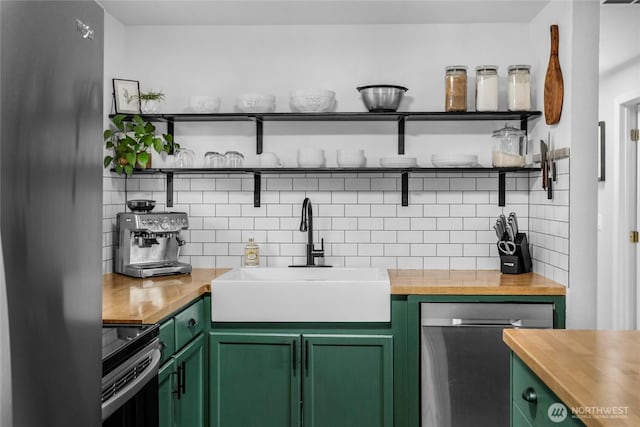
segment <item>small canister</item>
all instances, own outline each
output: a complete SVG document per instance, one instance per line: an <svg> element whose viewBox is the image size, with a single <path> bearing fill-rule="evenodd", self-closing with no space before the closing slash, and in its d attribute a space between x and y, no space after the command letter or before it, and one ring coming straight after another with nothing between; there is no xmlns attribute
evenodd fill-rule
<svg viewBox="0 0 640 427"><path fill-rule="evenodd" d="M454 65L445 67L446 72L445 77L445 112L463 112L467 111L467 67L462 65Z"/></svg>
<svg viewBox="0 0 640 427"><path fill-rule="evenodd" d="M483 112L493 112L498 111L498 66L492 65L484 65L476 67L476 111Z"/></svg>
<svg viewBox="0 0 640 427"><path fill-rule="evenodd" d="M527 111L531 110L531 84L530 65L509 65L508 70L507 95L508 103L508 110L513 111Z"/></svg>
<svg viewBox="0 0 640 427"><path fill-rule="evenodd" d="M226 161L224 156L218 152L207 152L204 157L205 159L205 166L211 168L222 168L226 166Z"/></svg>
<svg viewBox="0 0 640 427"><path fill-rule="evenodd" d="M244 156L240 152L236 151L227 151L224 156L226 161L226 166L230 168L235 168L242 167Z"/></svg>
<svg viewBox="0 0 640 427"><path fill-rule="evenodd" d="M506 124L504 128L497 130L493 133L494 143L492 154L492 163L494 167L523 167L525 164L525 154L526 132Z"/></svg>

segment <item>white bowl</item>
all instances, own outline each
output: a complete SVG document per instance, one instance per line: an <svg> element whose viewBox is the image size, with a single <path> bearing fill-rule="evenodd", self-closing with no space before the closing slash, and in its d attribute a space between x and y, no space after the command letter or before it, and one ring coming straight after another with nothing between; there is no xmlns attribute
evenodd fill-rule
<svg viewBox="0 0 640 427"><path fill-rule="evenodd" d="M267 113L275 111L275 96L273 95L256 93L246 93L238 96L236 100L236 108L240 111L246 113Z"/></svg>
<svg viewBox="0 0 640 427"><path fill-rule="evenodd" d="M333 107L335 103L335 92L328 90L306 89L301 90L297 90L290 93L290 106L293 111L304 112L323 112L330 111Z"/></svg>
<svg viewBox="0 0 640 427"><path fill-rule="evenodd" d="M215 113L219 112L221 101L219 97L199 95L193 95L189 97L189 108L191 112L200 113Z"/></svg>
<svg viewBox="0 0 640 427"><path fill-rule="evenodd" d="M364 150L360 149L341 149L337 151L337 163L339 167L363 167L366 161L364 154Z"/></svg>

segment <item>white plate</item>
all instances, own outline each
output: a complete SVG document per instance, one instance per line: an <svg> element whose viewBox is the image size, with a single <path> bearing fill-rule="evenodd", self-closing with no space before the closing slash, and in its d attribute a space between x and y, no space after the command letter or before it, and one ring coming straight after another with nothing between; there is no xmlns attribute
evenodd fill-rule
<svg viewBox="0 0 640 427"><path fill-rule="evenodd" d="M415 167L417 164L417 158L413 157L395 156L397 157L385 157L380 159L380 165L383 167L395 168L410 167Z"/></svg>
<svg viewBox="0 0 640 427"><path fill-rule="evenodd" d="M470 167L478 165L478 160L477 155L459 154L443 154L437 155L433 154L431 160L435 167Z"/></svg>

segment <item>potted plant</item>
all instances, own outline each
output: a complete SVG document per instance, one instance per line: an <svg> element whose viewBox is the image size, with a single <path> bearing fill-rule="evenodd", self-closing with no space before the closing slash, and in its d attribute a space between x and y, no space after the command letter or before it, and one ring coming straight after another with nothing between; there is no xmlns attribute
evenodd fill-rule
<svg viewBox="0 0 640 427"><path fill-rule="evenodd" d="M149 150L153 148L157 153L170 153L174 149L179 148L179 144L173 143L173 136L169 134L164 134L160 137L155 134L156 127L151 123L147 122L137 115L132 116L131 120L125 120L128 116L120 114L111 118L112 126L104 131L105 148L113 150L113 155L106 155L103 162L105 169L112 164L117 173L131 175L135 167L144 168L150 167L151 159Z"/></svg>
<svg viewBox="0 0 640 427"><path fill-rule="evenodd" d="M160 103L165 100L165 95L160 91L149 91L147 92L140 92L138 96L140 102L141 112L144 114L154 114L159 112L160 107Z"/></svg>

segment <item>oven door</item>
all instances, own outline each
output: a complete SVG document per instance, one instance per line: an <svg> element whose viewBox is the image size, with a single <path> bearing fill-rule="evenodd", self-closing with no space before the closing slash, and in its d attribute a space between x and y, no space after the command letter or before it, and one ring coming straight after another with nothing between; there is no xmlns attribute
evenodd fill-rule
<svg viewBox="0 0 640 427"><path fill-rule="evenodd" d="M157 338L142 350L112 371L103 378L102 427L159 427L158 389L158 371L160 359L159 343Z"/></svg>

